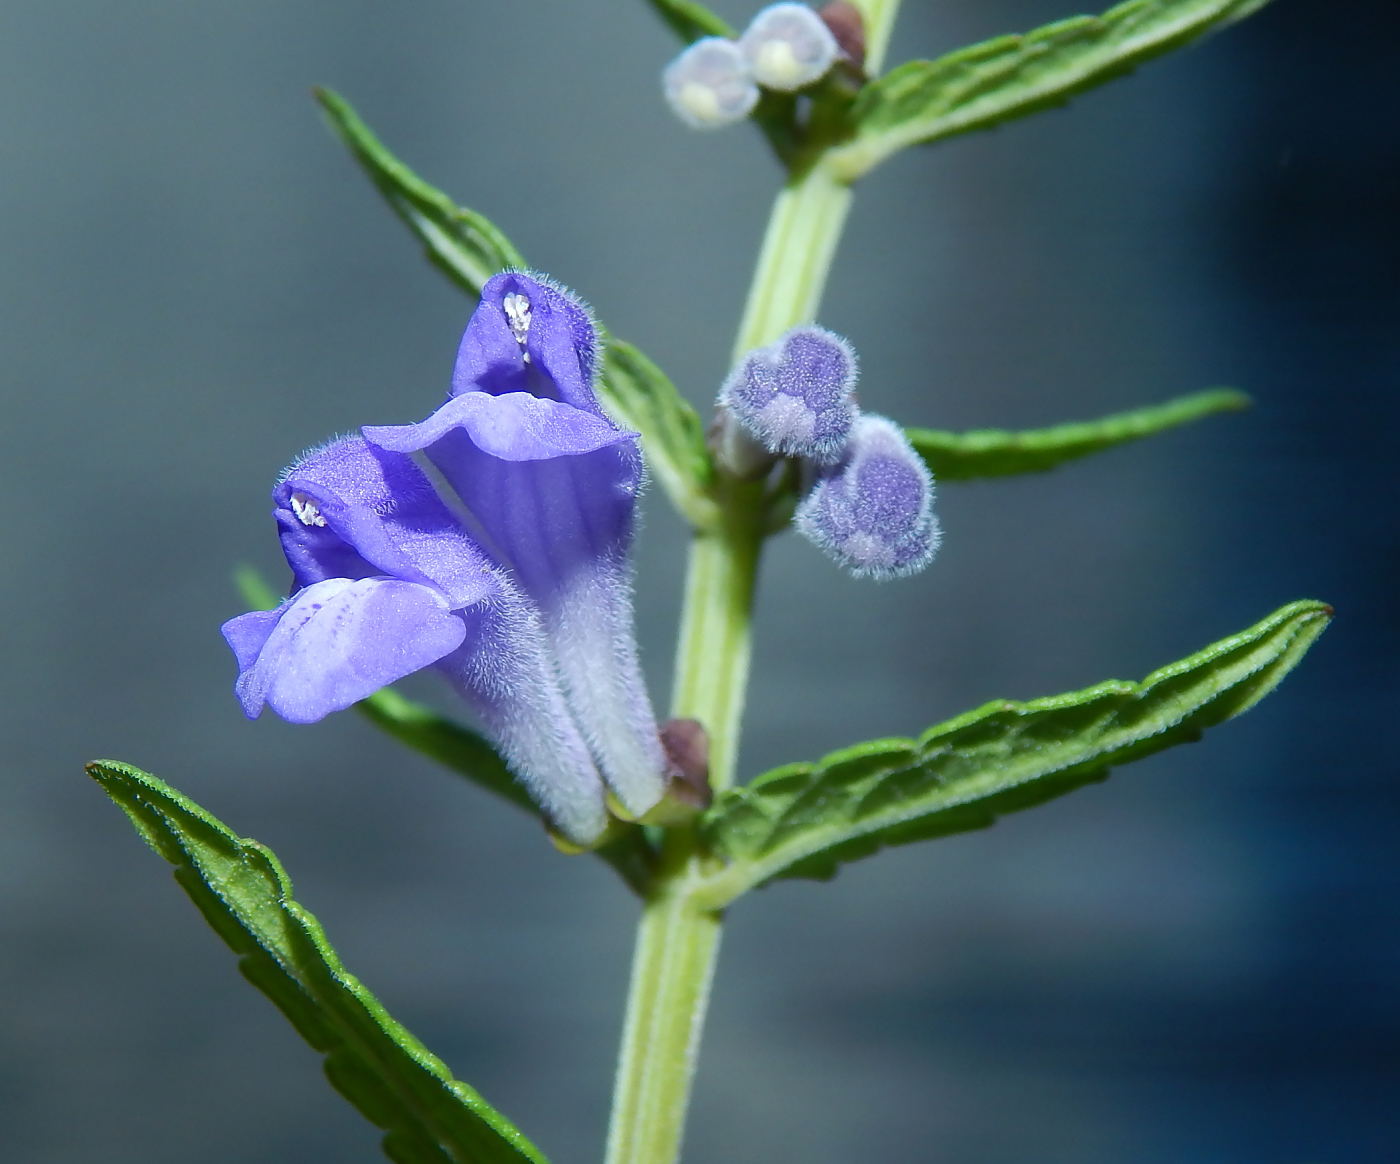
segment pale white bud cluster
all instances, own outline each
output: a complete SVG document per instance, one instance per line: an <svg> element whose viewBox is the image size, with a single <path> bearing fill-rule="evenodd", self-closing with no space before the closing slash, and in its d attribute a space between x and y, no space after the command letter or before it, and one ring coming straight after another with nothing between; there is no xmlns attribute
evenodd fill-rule
<svg viewBox="0 0 1400 1164"><path fill-rule="evenodd" d="M815 82L826 74L841 52L835 37L820 16L805 4L786 2L768 6L759 12L737 42L718 37L703 38L690 46L669 64L663 74L663 87L668 101L680 119L697 129L712 129L745 119L759 99L759 86L781 92L793 92Z"/></svg>

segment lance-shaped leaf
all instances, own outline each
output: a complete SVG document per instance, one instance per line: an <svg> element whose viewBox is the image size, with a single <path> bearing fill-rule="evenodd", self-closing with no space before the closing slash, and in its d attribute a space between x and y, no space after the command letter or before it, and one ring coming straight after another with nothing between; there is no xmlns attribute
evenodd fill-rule
<svg viewBox="0 0 1400 1164"><path fill-rule="evenodd" d="M984 128L1064 103L1079 93L1129 72L1145 61L1179 47L1208 32L1249 15L1268 0L1127 0L1099 16L1080 16L1052 23L1026 34L1003 36L961 49L936 60L907 62L863 89L851 113L855 138L828 157L840 177L850 182L902 148Z"/></svg>
<svg viewBox="0 0 1400 1164"><path fill-rule="evenodd" d="M539 819L541 811L486 737L387 687L356 704L356 710L377 727L404 744ZM625 882L642 897L648 892L658 858L641 828L617 822L610 827L609 841L590 851L612 866ZM273 610L281 603L278 596L257 571L246 565L235 570L235 582L246 602L256 610Z"/></svg>
<svg viewBox="0 0 1400 1164"><path fill-rule="evenodd" d="M649 0L653 8L662 20L686 43L691 43L704 37L715 36L737 40L738 33L723 19L695 0Z"/></svg>
<svg viewBox="0 0 1400 1164"><path fill-rule="evenodd" d="M908 439L940 481L1003 476L1044 471L1068 461L1167 430L1217 413L1243 410L1251 404L1249 396L1231 389L1213 389L1184 396L1164 403L1119 413L1093 421L1067 423L1047 428L1020 432L992 429L956 433L924 428L905 429Z"/></svg>
<svg viewBox="0 0 1400 1164"><path fill-rule="evenodd" d="M488 278L507 267L525 268L525 260L507 237L482 214L460 207L442 191L424 181L387 150L344 98L330 89L317 88L313 91L334 131L351 152L393 210L423 244L426 257L461 288L475 297Z"/></svg>
<svg viewBox="0 0 1400 1164"><path fill-rule="evenodd" d="M528 263L510 240L485 216L457 205L447 194L420 178L384 146L343 97L326 88L314 90L332 127L394 211L420 241L429 260L459 288L475 299L488 279L505 268L527 269ZM674 505L691 521L700 525L712 521L714 506L705 493L713 472L699 416L660 369L632 345L606 335L599 395L601 402L614 420L639 432L647 462Z"/></svg>
<svg viewBox="0 0 1400 1164"><path fill-rule="evenodd" d="M643 454L654 476L678 510L699 528L714 523L718 511L708 492L714 477L713 465L706 445L703 425L695 409L681 397L665 373L633 345L605 334L601 399L604 407L618 424L642 433Z"/></svg>
<svg viewBox="0 0 1400 1164"><path fill-rule="evenodd" d="M214 817L158 779L121 762L98 761L87 768L158 854L175 866L175 877L213 928L238 956L242 973L279 1008L311 1047L325 1055L324 1069L331 1083L370 1121L387 1132L382 1145L387 1156L400 1164L545 1164L544 1157L472 1088L453 1078L447 1067L384 1010L379 1001L343 967L316 919L293 899L291 883L274 855L256 842L238 837Z"/></svg>
<svg viewBox="0 0 1400 1164"><path fill-rule="evenodd" d="M722 794L702 820L710 846L729 862L696 896L705 906L719 909L747 889L779 877L830 878L841 863L870 855L883 847L989 827L999 815L1034 806L1104 777L1110 768L1200 737L1203 730L1247 710L1280 682L1327 625L1332 609L1316 601L1300 601L1284 607L1255 626L1149 675L1142 683L1109 681L1083 691L1027 702L997 701L930 729L921 738L878 740L834 753L815 763L789 765Z"/></svg>

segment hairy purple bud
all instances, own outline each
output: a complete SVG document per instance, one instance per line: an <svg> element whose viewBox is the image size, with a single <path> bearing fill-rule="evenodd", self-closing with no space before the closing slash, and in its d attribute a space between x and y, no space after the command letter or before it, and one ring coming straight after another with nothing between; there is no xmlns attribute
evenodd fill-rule
<svg viewBox="0 0 1400 1164"><path fill-rule="evenodd" d="M802 3L778 3L765 8L758 13L740 39L739 45L751 66L754 79L765 88L786 92L796 91L818 80L826 74L840 54L840 47L832 32L815 11Z"/></svg>
<svg viewBox="0 0 1400 1164"><path fill-rule="evenodd" d="M696 129L712 129L735 123L746 118L760 97L748 60L735 42L718 37L708 37L693 43L671 62L663 72L663 89L668 102L682 121Z"/></svg>
<svg viewBox="0 0 1400 1164"><path fill-rule="evenodd" d="M718 403L772 454L806 457L822 465L838 461L856 415L853 393L858 375L855 353L845 339L815 325L790 329L772 345L749 352L722 387Z"/></svg>
<svg viewBox="0 0 1400 1164"><path fill-rule="evenodd" d="M842 461L825 472L794 515L796 529L856 576L885 579L917 573L929 564L937 549L941 535L932 509L933 481L930 472L896 424L883 417L864 413L854 423Z"/></svg>

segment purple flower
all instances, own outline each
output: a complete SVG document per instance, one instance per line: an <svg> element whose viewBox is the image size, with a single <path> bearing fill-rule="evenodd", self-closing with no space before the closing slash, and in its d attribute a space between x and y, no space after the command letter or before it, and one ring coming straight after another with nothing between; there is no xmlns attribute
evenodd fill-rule
<svg viewBox="0 0 1400 1164"><path fill-rule="evenodd" d="M620 430L602 413L593 391L598 337L586 309L569 293L538 277L506 272L489 280L461 343L449 400L422 424L371 428L310 453L290 469L273 494L283 547L294 574L294 592L278 611L241 615L223 629L241 664L237 691L250 718L266 704L292 722L312 722L430 664L443 673L484 720L508 762L563 832L580 843L594 839L606 824L605 791L609 786L629 812L639 816L661 799L666 764L640 670L633 636L628 551L642 470L635 434Z"/></svg>
<svg viewBox="0 0 1400 1164"><path fill-rule="evenodd" d="M933 479L926 465L910 445L899 426L881 416L863 413L854 424L842 462L824 471L793 517L799 531L858 577L890 578L919 572L933 559L941 536L932 508Z"/></svg>

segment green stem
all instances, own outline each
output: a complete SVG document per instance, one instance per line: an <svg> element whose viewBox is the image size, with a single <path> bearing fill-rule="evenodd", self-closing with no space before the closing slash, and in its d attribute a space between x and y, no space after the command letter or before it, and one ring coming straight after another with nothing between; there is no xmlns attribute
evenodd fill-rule
<svg viewBox="0 0 1400 1164"><path fill-rule="evenodd" d="M714 872L693 829L669 830L663 857L645 906L638 933L608 1141L607 1164L672 1164L679 1156L690 1091L720 935L721 913L697 907L693 895L700 880ZM673 715L698 719L710 734L711 782L718 789L732 782L749 662L750 618L763 532L762 484L723 480L717 490L720 517L713 527L698 531L692 543L677 660Z"/></svg>
<svg viewBox="0 0 1400 1164"><path fill-rule="evenodd" d="M709 735L711 786L717 791L732 784L749 668L751 611L763 538L762 483L745 483L722 477L718 490L719 518L712 527L696 531L691 544L676 660L672 707L673 717L698 719Z"/></svg>
<svg viewBox="0 0 1400 1164"><path fill-rule="evenodd" d="M674 1164L679 1159L687 1109L719 943L722 914L701 907L695 899L699 882L716 871L694 828L668 829L662 859L646 903L638 932L607 1149L607 1164ZM717 792L733 783L750 660L752 607L767 519L763 482L741 482L722 473L715 490L718 518L696 532L691 545L676 664L672 715L700 720L710 736L710 782ZM793 325L814 321L852 198L851 189L820 159L791 178L775 201L736 344L735 358L774 339ZM877 73L900 0L856 0L866 17L868 72Z"/></svg>
<svg viewBox="0 0 1400 1164"><path fill-rule="evenodd" d="M856 5L862 10L866 28L866 51L865 70L871 78L879 75L901 0L855 0Z"/></svg>
<svg viewBox="0 0 1400 1164"><path fill-rule="evenodd" d="M703 872L703 859L697 855L696 837L687 829L670 833L661 871L643 913L638 932L607 1149L607 1164L670 1164L679 1157L691 1087L721 932L721 913L699 909L692 900L692 887Z"/></svg>
<svg viewBox="0 0 1400 1164"><path fill-rule="evenodd" d="M792 326L814 321L852 198L851 187L837 180L821 161L788 183L776 198L734 348L735 362L752 349L768 343Z"/></svg>

